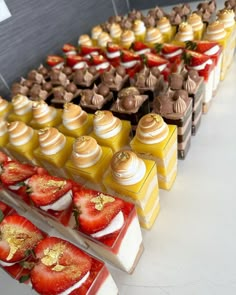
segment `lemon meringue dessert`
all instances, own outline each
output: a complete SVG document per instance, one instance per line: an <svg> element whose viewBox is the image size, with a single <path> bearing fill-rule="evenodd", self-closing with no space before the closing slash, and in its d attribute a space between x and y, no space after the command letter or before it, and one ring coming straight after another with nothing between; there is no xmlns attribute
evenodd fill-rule
<svg viewBox="0 0 236 295"><path fill-rule="evenodd" d="M89 135L95 138L99 145L110 147L112 149L113 153L118 151L123 148L128 146L130 140L131 130L131 125L130 121L125 120L121 120L113 115L112 111L105 110L100 111L96 111L94 115L93 122L93 132Z"/></svg>
<svg viewBox="0 0 236 295"><path fill-rule="evenodd" d="M150 113L145 115L139 120L135 135L133 139L131 140L130 145L133 151L137 153L141 157L148 159L155 160L157 167L159 188L169 190L172 186L175 180L177 172L177 127L174 125L168 125L164 122L163 118L159 115L154 113Z"/></svg>
<svg viewBox="0 0 236 295"><path fill-rule="evenodd" d="M136 205L137 212L140 224L143 228L150 229L154 223L155 220L158 215L160 209L159 196L159 190L156 163L152 160L140 158L137 154L130 150L123 150L115 153L112 158L109 170L105 174L103 182L108 193L121 198Z"/></svg>
<svg viewBox="0 0 236 295"><path fill-rule="evenodd" d="M72 146L75 138L67 137L63 134L53 127L48 127L43 129L38 130L39 144L38 148L34 152L35 157L42 167L44 167L50 174L62 177L67 177L67 173L65 171L64 165L72 151Z"/></svg>
<svg viewBox="0 0 236 295"><path fill-rule="evenodd" d="M70 178L79 183L86 186L86 187L101 191L106 190L102 183L103 175L108 168L113 154L111 148L103 146L100 146L94 138L90 136L80 136L75 140L70 158L68 160L65 165L65 167Z"/></svg>

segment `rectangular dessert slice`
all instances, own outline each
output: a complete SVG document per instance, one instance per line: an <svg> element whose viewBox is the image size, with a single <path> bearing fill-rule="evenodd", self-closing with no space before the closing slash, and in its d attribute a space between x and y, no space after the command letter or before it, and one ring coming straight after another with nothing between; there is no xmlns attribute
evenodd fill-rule
<svg viewBox="0 0 236 295"><path fill-rule="evenodd" d="M129 273L132 273L142 253L143 247L142 240L142 236L135 207L133 204L124 201L112 195L105 194L101 192L81 187L73 193L73 199L76 225L75 227L84 240L95 253L117 267Z"/></svg>
<svg viewBox="0 0 236 295"><path fill-rule="evenodd" d="M138 124L135 136L130 143L132 149L142 157L148 159L154 160L156 162L158 175L159 188L166 189L170 189L174 181L174 175L176 175L177 165L177 129L175 125L169 125L165 124L162 118L158 115L154 113L150 113L142 117Z"/></svg>
<svg viewBox="0 0 236 295"><path fill-rule="evenodd" d="M137 212L140 219L140 222L143 217L147 218L148 217L154 221L157 216L157 213L154 217L153 213L158 206L159 194L158 178L157 173L156 163L152 160L142 159L139 157L132 151L125 150L115 153L112 158L110 168L105 175L103 181L107 191L109 194L118 196L118 197L123 199L136 205ZM122 169L120 173L114 172L114 166L121 166L125 163L132 163L132 157L134 160L133 167L127 167L126 169ZM131 173L130 181L126 182L124 178L126 174L128 175ZM140 162L141 167L137 168L135 161ZM151 220L147 220L147 224L149 224Z"/></svg>

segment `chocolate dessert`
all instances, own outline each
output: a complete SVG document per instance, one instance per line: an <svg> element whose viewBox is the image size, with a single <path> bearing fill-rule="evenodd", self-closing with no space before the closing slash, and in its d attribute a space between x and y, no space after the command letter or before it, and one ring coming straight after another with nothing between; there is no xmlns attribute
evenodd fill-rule
<svg viewBox="0 0 236 295"><path fill-rule="evenodd" d="M48 99L49 93L47 90L43 89L41 85L37 84L34 84L30 89L29 94L29 98L34 101L39 101L41 100L46 101L47 97Z"/></svg>
<svg viewBox="0 0 236 295"><path fill-rule="evenodd" d="M186 156L190 147L191 140L192 120L192 99L188 96L188 92L182 89L176 90L172 90L169 88L166 92L158 96L154 99L153 106L153 112L160 114L163 118L167 124L177 125L178 131L178 157L183 160Z"/></svg>
<svg viewBox="0 0 236 295"><path fill-rule="evenodd" d="M80 105L86 112L90 113L94 113L98 110L109 109L113 101L113 95L109 88L109 87L102 83L98 85L99 86L94 85L93 89L84 89L80 91Z"/></svg>
<svg viewBox="0 0 236 295"><path fill-rule="evenodd" d="M28 96L29 92L29 87L26 86L21 84L22 83L15 82L17 83L13 83L11 89L11 96L13 97L17 95L17 94L21 94L27 96Z"/></svg>
<svg viewBox="0 0 236 295"><path fill-rule="evenodd" d="M114 100L115 98L116 100L119 91L123 88L128 87L129 85L129 77L126 73L126 71L124 67L120 65L115 68L113 67L111 67L109 71L105 72L101 75L101 79L102 83L109 87L109 88L113 93Z"/></svg>
<svg viewBox="0 0 236 295"><path fill-rule="evenodd" d="M135 74L133 78L130 78L130 84L138 89L141 94L143 94L148 95L148 96L150 103L154 100L153 99L163 91L164 91L166 83L164 82L164 78L160 71L158 67L155 67L149 68L145 66L139 72Z"/></svg>
<svg viewBox="0 0 236 295"><path fill-rule="evenodd" d="M50 104L55 107L58 108L62 109L64 104L70 102L72 102L76 104L79 103L79 99L80 101L79 95L80 91L74 83L69 83L66 87L60 86L54 87L53 90L53 97L51 100Z"/></svg>
<svg viewBox="0 0 236 295"><path fill-rule="evenodd" d="M91 66L87 68L77 69L73 74L73 82L81 89L92 88L94 84L99 82L99 77L100 75L95 66Z"/></svg>
<svg viewBox="0 0 236 295"><path fill-rule="evenodd" d="M51 82L53 86L62 86L64 87L69 84L69 80L66 74L64 73L63 73L62 69L57 69L53 68L49 73L50 81Z"/></svg>
<svg viewBox="0 0 236 295"><path fill-rule="evenodd" d="M114 102L110 109L116 117L120 118L122 120L127 120L131 121L132 127L134 131L136 127L140 118L144 115L150 112L150 106L149 102L148 97L147 95L142 95L136 87L129 87L122 89L118 94L117 100Z"/></svg>

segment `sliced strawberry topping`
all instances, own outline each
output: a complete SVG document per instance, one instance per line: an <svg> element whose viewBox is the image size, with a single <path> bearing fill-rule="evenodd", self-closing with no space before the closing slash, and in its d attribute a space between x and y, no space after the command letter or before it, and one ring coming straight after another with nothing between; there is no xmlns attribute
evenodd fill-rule
<svg viewBox="0 0 236 295"><path fill-rule="evenodd" d="M91 56L91 59L90 60L93 65L98 65L102 63L108 62L108 60L102 55L94 55L96 56Z"/></svg>
<svg viewBox="0 0 236 295"><path fill-rule="evenodd" d="M8 158L8 156L4 153L0 151L0 165L5 162L9 161Z"/></svg>
<svg viewBox="0 0 236 295"><path fill-rule="evenodd" d="M140 60L140 56L137 54L128 50L122 50L121 58L122 62L125 62L123 63L137 60Z"/></svg>
<svg viewBox="0 0 236 295"><path fill-rule="evenodd" d="M63 49L62 47L63 52L67 53L68 52L76 52L77 50L75 46L71 44L67 43L65 45L64 43Z"/></svg>
<svg viewBox="0 0 236 295"><path fill-rule="evenodd" d="M184 54L183 55L184 60L187 65L192 67L196 67L197 66L202 65L208 61L210 60L209 56L190 50L185 50Z"/></svg>
<svg viewBox="0 0 236 295"><path fill-rule="evenodd" d="M29 188L28 189L31 200L33 201L36 206L45 206L53 203L69 191L72 187L72 182L61 178L43 174L44 175L35 175L30 178L27 184Z"/></svg>
<svg viewBox="0 0 236 295"><path fill-rule="evenodd" d="M83 66L82 67L86 66L86 62L84 58L82 56L78 55L69 55L68 57L67 55L66 61L68 66L71 67L75 66L76 64L81 63Z"/></svg>
<svg viewBox="0 0 236 295"><path fill-rule="evenodd" d="M24 181L33 175L37 172L37 168L28 164L23 164L16 161L10 161L2 164L2 172L0 178L2 183L7 186L14 185L20 182Z"/></svg>
<svg viewBox="0 0 236 295"><path fill-rule="evenodd" d="M143 55L142 54L142 59L143 63L149 67L156 67L156 66L158 67L166 65L169 63L168 60L165 59L158 55L154 53L147 53Z"/></svg>
<svg viewBox="0 0 236 295"><path fill-rule="evenodd" d="M79 191L75 192L74 197L74 203L78 213L76 217L79 225L79 229L83 232L88 234L92 234L97 232L103 229L108 226L115 216L121 211L124 206L124 201L120 199L104 194L94 190L84 188Z"/></svg>
<svg viewBox="0 0 236 295"><path fill-rule="evenodd" d="M64 58L60 56L54 55L49 55L48 57L47 55L47 59L46 61L48 65L52 67L57 65L58 64L62 63L64 62Z"/></svg>
<svg viewBox="0 0 236 295"><path fill-rule="evenodd" d="M156 44L156 47L155 48L158 53L166 54L170 54L175 52L179 50L183 50L183 47L177 45L166 43L162 43L164 44Z"/></svg>
<svg viewBox="0 0 236 295"><path fill-rule="evenodd" d="M106 48L106 50L110 53L116 52L121 50L121 47L117 44L110 42L108 42Z"/></svg>
<svg viewBox="0 0 236 295"><path fill-rule="evenodd" d="M55 237L47 237L39 243L35 249L35 255L39 260L33 269L31 273L31 280L33 288L41 295L54 295L59 294L65 291L84 278L86 274L90 271L92 263L92 258L86 254L81 250L72 244L62 239Z"/></svg>
<svg viewBox="0 0 236 295"><path fill-rule="evenodd" d="M7 262L16 262L21 260L28 256L26 251L33 249L43 237L42 233L37 227L24 217L16 214L6 216L0 224L0 238L1 236L0 245L0 260Z"/></svg>
<svg viewBox="0 0 236 295"><path fill-rule="evenodd" d="M100 48L95 46L81 45L79 50L81 55L85 56L84 55L95 53L93 52L101 53L101 49Z"/></svg>
<svg viewBox="0 0 236 295"><path fill-rule="evenodd" d="M142 42L138 41L136 41L132 44L131 49L138 52L139 51L145 50L146 49L150 49L147 45Z"/></svg>
<svg viewBox="0 0 236 295"><path fill-rule="evenodd" d="M192 50L198 51L200 53L204 53L216 46L218 46L220 45L216 42L208 41L204 41L205 40L201 41L187 41L186 44L186 48Z"/></svg>

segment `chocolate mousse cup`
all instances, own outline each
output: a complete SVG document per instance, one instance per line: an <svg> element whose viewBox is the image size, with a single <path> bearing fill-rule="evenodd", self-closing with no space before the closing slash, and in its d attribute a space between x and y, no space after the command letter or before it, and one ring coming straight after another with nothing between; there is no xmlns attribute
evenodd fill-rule
<svg viewBox="0 0 236 295"><path fill-rule="evenodd" d="M184 90L180 90L172 91L170 90L162 94L155 98L153 105L153 111L161 115L166 123L172 125L176 125L178 134L177 138L178 148L178 159L185 159L188 152L191 144L192 122L192 99L188 95L188 93Z"/></svg>

